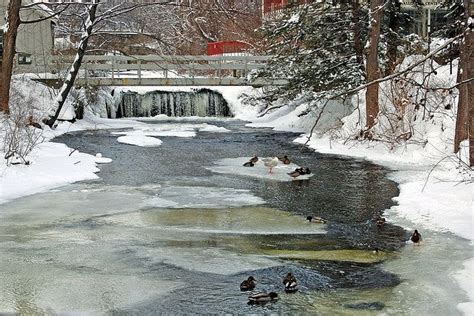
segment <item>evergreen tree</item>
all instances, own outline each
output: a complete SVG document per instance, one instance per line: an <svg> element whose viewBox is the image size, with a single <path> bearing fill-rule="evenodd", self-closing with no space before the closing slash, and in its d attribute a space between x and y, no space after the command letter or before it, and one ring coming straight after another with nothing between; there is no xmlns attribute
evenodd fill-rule
<svg viewBox="0 0 474 316"><path fill-rule="evenodd" d="M354 44L356 34L362 43L366 41L366 23L359 23L365 19L354 20L352 14L353 10L343 3L332 5L321 3L315 3L305 6L287 10L281 18L267 22L263 28L264 34L268 44L267 52L276 56L264 75L269 76L289 78L290 85L277 91L277 95L291 98L303 92L325 93L329 91L334 93L355 87L365 81L361 58ZM366 13L357 10L362 16Z"/></svg>

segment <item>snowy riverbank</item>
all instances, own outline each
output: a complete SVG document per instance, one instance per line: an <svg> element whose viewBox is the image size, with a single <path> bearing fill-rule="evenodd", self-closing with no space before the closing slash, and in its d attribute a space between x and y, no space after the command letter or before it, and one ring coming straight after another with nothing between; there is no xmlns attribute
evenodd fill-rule
<svg viewBox="0 0 474 316"><path fill-rule="evenodd" d="M420 132L417 136L422 142L410 144L388 144L383 142L365 141L358 141L351 137L352 129L358 116L355 110L353 114L343 117L344 126L338 128L336 133L314 133L308 142L309 134L303 134L294 142L306 144L317 152L365 159L394 171L389 176L399 184L400 194L395 200L398 204L385 212L388 221L403 226L408 230L413 229L450 232L470 241L474 246L474 226L473 207L474 185L471 175L464 164L467 160L467 142L463 142L461 151L457 156L452 153L452 143L454 120L446 115L441 115L431 122L419 122L417 128ZM253 120L250 126L261 127L272 127L277 130L296 131L308 131L314 123L315 115L308 115L302 118L298 115L307 109L307 103L294 102L281 107L264 117ZM466 315L474 315L474 254L471 249L467 249L471 254L471 259L464 262L464 269L451 276L467 294L471 301L459 303L458 309ZM332 120L334 116L330 112L325 119ZM407 221L412 223L412 227L406 226Z"/></svg>

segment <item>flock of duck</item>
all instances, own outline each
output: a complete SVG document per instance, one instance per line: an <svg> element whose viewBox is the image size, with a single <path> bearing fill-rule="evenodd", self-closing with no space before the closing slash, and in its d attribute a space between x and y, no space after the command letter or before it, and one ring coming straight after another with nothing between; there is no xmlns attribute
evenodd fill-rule
<svg viewBox="0 0 474 316"><path fill-rule="evenodd" d="M243 164L244 167L254 167L258 162L260 160L263 162L265 167L268 168L268 171L271 175L273 172L273 168L275 168L280 162L288 166L291 162L287 155L280 157L276 157L260 158L260 159L256 156L253 157L248 161ZM304 168L300 167L291 172L287 173L288 175L294 179L302 175L307 175L311 174L311 171L308 167Z"/></svg>
<svg viewBox="0 0 474 316"><path fill-rule="evenodd" d="M278 294L275 292L271 292L267 293L263 292L256 292L248 296L248 305L257 304L265 304L265 303L278 300ZM283 279L284 289L286 293L294 293L298 291L298 286L297 281L294 275L290 271ZM257 284L257 280L252 276L250 276L240 284L240 291L253 291ZM419 245L422 239L420 234L416 228L410 238L410 239L415 245ZM308 215L307 219L310 223L314 220L321 220L321 222L325 222L322 218L309 216ZM375 250L378 252L378 249Z"/></svg>
<svg viewBox="0 0 474 316"><path fill-rule="evenodd" d="M243 164L244 167L254 167L261 159L270 174L273 173L273 170L280 162L286 165L291 163L290 159L286 155L281 158L277 157L269 158L258 158L256 155ZM268 302L275 301L278 299L278 294L274 292L264 293L266 292L256 292L248 296L248 304L264 304ZM294 293L298 291L298 287L296 279L292 273L288 273L283 279L284 289L286 293ZM250 276L240 284L240 291L253 291L257 284L257 280L252 276ZM304 168L300 167L291 172L287 173L287 174L294 179L302 175L312 174L309 168ZM310 223L315 223L322 224L326 223L326 220L320 217L309 215L305 219ZM415 245L419 245L422 239L418 230L414 230L413 234L411 235L410 239ZM374 220L378 228L382 228L386 223L386 219L378 215Z"/></svg>
<svg viewBox="0 0 474 316"><path fill-rule="evenodd" d="M278 294L274 292L267 293L263 292L256 292L258 293L253 293L248 297L249 301L248 304L263 304L272 301L278 300ZM297 281L293 274L290 271L283 279L283 283L285 292L290 293L295 293L298 289ZM256 279L252 276L250 276L240 284L240 291L253 291L256 286Z"/></svg>

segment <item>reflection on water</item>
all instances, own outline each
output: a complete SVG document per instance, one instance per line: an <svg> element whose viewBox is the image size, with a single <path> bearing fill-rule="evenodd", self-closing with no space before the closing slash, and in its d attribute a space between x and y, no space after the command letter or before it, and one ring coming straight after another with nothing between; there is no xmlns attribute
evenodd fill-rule
<svg viewBox="0 0 474 316"><path fill-rule="evenodd" d="M453 282L449 283L449 272L458 267L449 265L445 252L454 260L464 259L466 243L446 234L432 235L425 233L426 244L418 249L409 246L397 251L406 232L391 224L379 229L370 219L391 204L390 200L397 192L394 183L386 180L384 170L368 163L317 155L288 143L295 135L262 130L258 132L245 128L239 122L221 123L233 132L223 134L201 133L194 139L164 138L160 148L139 148L117 143L116 138L105 131L60 137L71 146L92 153L100 152L115 161L102 167L100 180L67 186L51 192L25 197L0 206L0 312L31 313L102 313L106 312L147 314L170 313L282 313L299 312L323 315L355 315L429 313L436 315L455 314L454 304L462 295ZM253 156L270 156L282 153L289 155L298 165L311 167L315 175L309 180L283 182L244 176L240 174L216 174L207 169L220 159ZM257 290L281 292L280 301L262 306L247 306L247 293L240 292L237 285L250 274L258 278ZM282 276L291 271L299 279L300 291L293 295L283 293ZM308 213L328 219L328 224L310 224L304 220ZM374 247L380 247L379 254L373 253ZM440 296L439 304L430 303Z"/></svg>

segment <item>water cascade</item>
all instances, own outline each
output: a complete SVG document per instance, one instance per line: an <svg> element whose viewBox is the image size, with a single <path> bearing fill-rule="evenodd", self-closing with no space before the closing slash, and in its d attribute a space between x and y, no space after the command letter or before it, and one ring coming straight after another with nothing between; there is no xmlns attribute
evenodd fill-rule
<svg viewBox="0 0 474 316"><path fill-rule="evenodd" d="M121 91L117 99L115 110L108 111L108 116L113 118L132 117L148 117L163 114L174 117L192 116L231 117L232 115L227 102L219 92L207 89L201 89L192 91L152 91L142 94L131 91Z"/></svg>

